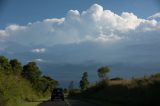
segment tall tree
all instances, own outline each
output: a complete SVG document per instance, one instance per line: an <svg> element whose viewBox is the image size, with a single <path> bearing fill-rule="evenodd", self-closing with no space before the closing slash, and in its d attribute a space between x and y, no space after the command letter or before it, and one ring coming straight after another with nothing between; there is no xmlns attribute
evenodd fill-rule
<svg viewBox="0 0 160 106"><path fill-rule="evenodd" d="M82 78L80 82L80 87L83 91L84 90L89 86L88 76L88 73L86 72L84 72Z"/></svg>
<svg viewBox="0 0 160 106"><path fill-rule="evenodd" d="M4 72L6 74L10 74L12 70L11 68L11 64L10 66L8 59L6 57L2 56L0 56L0 71Z"/></svg>
<svg viewBox="0 0 160 106"><path fill-rule="evenodd" d="M22 76L31 81L31 83L36 83L36 80L40 78L39 77L41 76L41 71L40 71L38 66L37 66L35 62L29 62L29 63L23 66Z"/></svg>
<svg viewBox="0 0 160 106"><path fill-rule="evenodd" d="M68 88L69 92L69 94L70 96L74 94L74 81L71 81L69 84Z"/></svg>
<svg viewBox="0 0 160 106"><path fill-rule="evenodd" d="M107 73L110 72L110 68L106 66L104 67L102 67L98 69L98 74L99 78L104 79L108 78L107 77Z"/></svg>
<svg viewBox="0 0 160 106"><path fill-rule="evenodd" d="M55 80L48 76L42 76L42 78L46 80L46 83L44 84L48 84L47 85L46 89L51 92L52 92L53 88L54 88L58 85L58 81Z"/></svg>
<svg viewBox="0 0 160 106"><path fill-rule="evenodd" d="M10 60L11 67L14 74L16 75L20 75L22 71L23 68L20 62L16 59L11 59L13 60Z"/></svg>
<svg viewBox="0 0 160 106"><path fill-rule="evenodd" d="M74 89L74 81L71 81L69 84L68 88L70 91Z"/></svg>

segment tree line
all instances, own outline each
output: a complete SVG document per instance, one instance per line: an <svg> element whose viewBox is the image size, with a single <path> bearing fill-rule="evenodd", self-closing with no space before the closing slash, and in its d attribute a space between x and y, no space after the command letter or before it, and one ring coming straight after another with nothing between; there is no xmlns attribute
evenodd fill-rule
<svg viewBox="0 0 160 106"><path fill-rule="evenodd" d="M75 99L88 100L94 103L99 106L107 106L111 105L118 106L158 106L160 105L159 100L160 102L160 73L153 74L153 75L136 78L128 79L124 79L119 77L111 78L110 79L107 77L107 73L110 72L110 68L106 66L105 67L101 67L97 70L97 74L100 79L99 81L91 85L89 82L88 77L88 73L86 72L83 73L80 81L79 84L80 89L73 89L71 93L70 91L69 97Z"/></svg>
<svg viewBox="0 0 160 106"><path fill-rule="evenodd" d="M48 95L50 95L51 90L56 86L58 85L58 81L55 80L48 76L43 75L41 71L37 65L36 62L28 62L27 64L23 65L22 64L18 59L12 59L10 60L4 56L0 56L0 106L6 105L8 106L11 104L15 103L15 101L22 100L33 100L36 98Z"/></svg>
<svg viewBox="0 0 160 106"><path fill-rule="evenodd" d="M105 80L109 78L107 78L107 73L110 72L110 68L108 66L105 66L101 67L97 70L98 76L101 80ZM79 88L80 86L81 90L84 90L88 88L90 83L89 82L88 77L88 73L86 72L84 72L82 76L82 78L79 83Z"/></svg>

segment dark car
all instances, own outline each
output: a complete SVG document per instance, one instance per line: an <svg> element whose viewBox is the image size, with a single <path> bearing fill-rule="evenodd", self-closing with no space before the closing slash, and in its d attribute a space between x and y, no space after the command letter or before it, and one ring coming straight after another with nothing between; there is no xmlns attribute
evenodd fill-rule
<svg viewBox="0 0 160 106"><path fill-rule="evenodd" d="M63 90L62 88L54 88L51 95L51 101L54 101L56 99L60 99L64 101L64 97Z"/></svg>

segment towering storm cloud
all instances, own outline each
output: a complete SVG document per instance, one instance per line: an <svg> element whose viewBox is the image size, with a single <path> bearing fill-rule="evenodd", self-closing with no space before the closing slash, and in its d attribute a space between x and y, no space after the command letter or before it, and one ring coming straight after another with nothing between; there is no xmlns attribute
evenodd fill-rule
<svg viewBox="0 0 160 106"><path fill-rule="evenodd" d="M50 19L46 19L42 21L38 21L33 23L28 23L27 25L23 26L18 25L14 24L8 26L4 29L0 29L0 41L5 43L10 42L15 42L24 45L28 45L32 44L32 46L43 45L48 46L52 46L60 44L82 43L85 42L91 41L92 42L116 42L123 39L127 39L131 36L140 37L136 34L143 36L146 31L146 33L151 32L159 32L160 27L160 23L154 19L159 16L159 13L154 14L156 15L151 16L147 19L138 18L134 13L123 12L121 15L116 14L110 10L106 10L101 6L97 4L95 4L85 11L80 12L77 10L72 10L68 11L66 17L58 19L56 18Z"/></svg>

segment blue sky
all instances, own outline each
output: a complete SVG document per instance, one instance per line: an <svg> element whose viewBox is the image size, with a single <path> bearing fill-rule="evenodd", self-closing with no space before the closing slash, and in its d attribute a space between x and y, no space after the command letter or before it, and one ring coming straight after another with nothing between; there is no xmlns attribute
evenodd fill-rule
<svg viewBox="0 0 160 106"><path fill-rule="evenodd" d="M89 77L92 82L97 80L97 69L102 66L108 66L113 70L109 73L109 77L116 77L116 76L128 78L136 77L153 74L159 72L160 55L160 15L159 0L5 0L1 0L0 5L0 55L3 55L11 59L16 58L20 60L24 64L30 61L36 61L44 73L60 81L63 85L67 85L72 80L79 82L82 73L86 70L89 74Z"/></svg>
<svg viewBox="0 0 160 106"><path fill-rule="evenodd" d="M1 0L0 5L0 28L3 28L10 24L16 23L17 24L23 25L28 23L31 22L40 21L47 18L51 18L56 17L58 18L63 17L66 15L67 11L71 9L75 9L81 11L85 10L93 4L96 3L102 6L106 9L112 10L114 12L118 14L119 14L124 11L131 12L135 13L138 17L145 18L156 13L160 10L160 4L159 0L119 0L72 0L26 0Z"/></svg>

